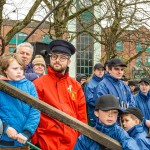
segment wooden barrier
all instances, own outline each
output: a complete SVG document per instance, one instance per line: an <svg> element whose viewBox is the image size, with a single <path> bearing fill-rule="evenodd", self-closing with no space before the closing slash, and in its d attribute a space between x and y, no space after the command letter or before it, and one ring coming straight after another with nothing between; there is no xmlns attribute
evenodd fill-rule
<svg viewBox="0 0 150 150"><path fill-rule="evenodd" d="M74 118L50 105L22 91L15 87L14 87L2 80L0 80L0 90L14 97L15 97L36 108L47 115L63 123L80 132L88 137L112 150L122 150L122 148L118 141L117 141L110 137L84 123ZM9 102L8 103L9 105Z"/></svg>

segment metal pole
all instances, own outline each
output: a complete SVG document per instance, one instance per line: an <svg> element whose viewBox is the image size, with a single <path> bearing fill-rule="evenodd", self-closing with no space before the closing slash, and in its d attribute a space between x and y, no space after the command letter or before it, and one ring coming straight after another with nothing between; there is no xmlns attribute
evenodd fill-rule
<svg viewBox="0 0 150 150"><path fill-rule="evenodd" d="M55 6L45 17L33 30L23 41L24 42L35 32L38 28L48 17L53 11L59 7L64 0L63 0Z"/></svg>
<svg viewBox="0 0 150 150"><path fill-rule="evenodd" d="M16 34L16 48L18 44L18 31ZM17 24L18 22L18 8L16 8L17 18Z"/></svg>

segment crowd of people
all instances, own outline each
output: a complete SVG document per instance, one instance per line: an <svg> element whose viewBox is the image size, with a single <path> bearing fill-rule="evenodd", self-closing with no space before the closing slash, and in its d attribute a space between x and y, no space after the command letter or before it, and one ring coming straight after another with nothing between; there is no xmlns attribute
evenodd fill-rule
<svg viewBox="0 0 150 150"><path fill-rule="evenodd" d="M150 122L150 80L147 78L143 78L136 84L134 89L129 79L124 76L124 70L127 66L121 59L115 58L106 61L104 65L100 63L95 64L93 68L93 75L89 78L83 74L78 74L76 79L69 76L69 65L71 61L71 57L76 51L75 47L70 43L64 40L54 40L49 45L49 51L50 65L47 67L43 56L37 55L33 58L34 49L30 43L26 42L18 45L15 53L8 54L4 54L5 43L2 37L0 37L0 79L37 98L79 120L86 124L88 124L97 130L100 131L118 141L124 150L150 150L150 138L149 134ZM2 122L3 130L0 129L1 134L0 145L0 150L6 149L11 150L28 150L31 148L26 143L28 140L43 150L102 150L107 149L107 146L96 142L61 122L43 113L18 99L11 96L4 92L0 91L0 118ZM135 92L136 86L139 89Z"/></svg>

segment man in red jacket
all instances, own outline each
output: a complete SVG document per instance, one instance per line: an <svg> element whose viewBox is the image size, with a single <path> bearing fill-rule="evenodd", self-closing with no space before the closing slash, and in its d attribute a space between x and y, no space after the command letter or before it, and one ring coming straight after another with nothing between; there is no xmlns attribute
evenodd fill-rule
<svg viewBox="0 0 150 150"><path fill-rule="evenodd" d="M50 50L50 65L48 68L48 74L41 77L35 80L34 83L37 89L38 94L40 99L45 102L79 120L85 123L87 123L86 105L85 100L84 94L82 90L81 85L74 79L69 76L68 69L68 65L71 63L70 58L75 52L75 47L70 43L66 41L62 40L55 40L51 42L49 46ZM76 142L79 133L70 127L54 119L47 116L42 113L41 115L41 119L37 130L34 136L33 137L33 143L39 145L39 147L43 150L72 150Z"/></svg>

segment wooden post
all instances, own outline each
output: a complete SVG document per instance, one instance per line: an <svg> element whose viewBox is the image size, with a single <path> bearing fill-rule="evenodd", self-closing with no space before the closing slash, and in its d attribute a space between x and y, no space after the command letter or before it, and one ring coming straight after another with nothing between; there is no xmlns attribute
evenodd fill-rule
<svg viewBox="0 0 150 150"><path fill-rule="evenodd" d="M22 91L17 88L12 86L4 81L0 80L0 90L12 96L17 98L26 103L36 108L47 115L63 123L80 132L88 137L112 150L122 150L122 148L118 141L117 141L110 137L102 133L82 122L73 117L72 117L65 113L38 99ZM9 98L7 101L8 101L9 104Z"/></svg>

